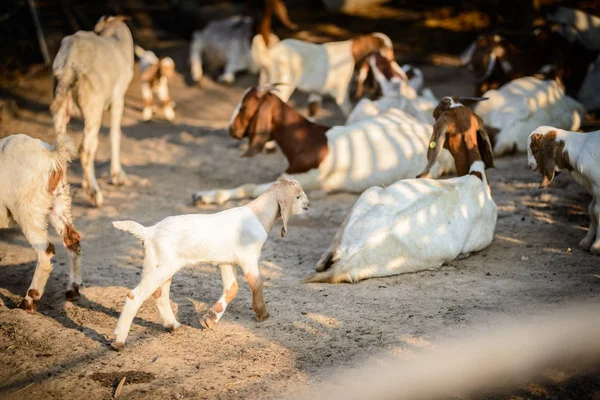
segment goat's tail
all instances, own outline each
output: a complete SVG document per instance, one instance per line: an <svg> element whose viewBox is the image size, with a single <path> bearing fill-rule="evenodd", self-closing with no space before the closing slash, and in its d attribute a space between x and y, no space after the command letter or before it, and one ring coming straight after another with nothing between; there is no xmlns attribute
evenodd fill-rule
<svg viewBox="0 0 600 400"><path fill-rule="evenodd" d="M134 48L134 52L137 57L141 59L145 52L145 51L141 46L137 45L135 45Z"/></svg>
<svg viewBox="0 0 600 400"><path fill-rule="evenodd" d="M148 236L148 228L134 221L127 220L125 221L113 221L113 226L117 229L130 233L135 236L141 240L146 240Z"/></svg>
<svg viewBox="0 0 600 400"><path fill-rule="evenodd" d="M62 43L53 63L54 83L55 83L54 92L54 99L50 106L50 110L53 115L56 115L62 109L66 109L66 103L69 95L69 91L74 84L76 79L76 74L69 62L71 52L73 48L74 39L70 36L63 38Z"/></svg>
<svg viewBox="0 0 600 400"><path fill-rule="evenodd" d="M64 170L71 161L76 154L76 150L74 145L72 141L68 135L67 135L66 131L63 130L58 132L54 142L52 146L52 150L54 157L54 170Z"/></svg>

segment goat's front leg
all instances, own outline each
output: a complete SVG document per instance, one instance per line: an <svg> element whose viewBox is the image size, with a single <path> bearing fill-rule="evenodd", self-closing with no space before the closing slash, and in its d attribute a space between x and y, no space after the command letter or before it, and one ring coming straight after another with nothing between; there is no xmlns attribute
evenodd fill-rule
<svg viewBox="0 0 600 400"><path fill-rule="evenodd" d="M596 196L594 196L593 207L593 213L590 213L591 221L590 227L588 233L593 232L595 233L594 241L590 248L590 252L595 255L600 255L600 237L598 228L600 215L600 203L596 200Z"/></svg>
<svg viewBox="0 0 600 400"><path fill-rule="evenodd" d="M154 292L154 296L156 299L156 304L160 315L163 321L163 326L173 332L179 328L182 325L177 321L171 306L169 297L172 280L171 278L165 282Z"/></svg>
<svg viewBox="0 0 600 400"><path fill-rule="evenodd" d="M220 264L223 288L222 296L220 298L208 311L200 320L201 325L205 328L214 328L224 313L229 303L236 297L238 290L238 285L233 267L231 264Z"/></svg>
<svg viewBox="0 0 600 400"><path fill-rule="evenodd" d="M590 251L591 248L596 238L598 225L598 217L595 212L594 207L595 209L595 199L592 200L588 207L588 211L590 218L590 225L587 233L584 239L580 241L579 245L583 250Z"/></svg>
<svg viewBox="0 0 600 400"><path fill-rule="evenodd" d="M39 300L43 294L48 279L53 269L51 259L55 253L55 248L53 244L49 243L46 228L45 229L46 216L39 213L29 213L24 215L20 215L16 222L21 226L24 234L29 242L33 247L37 255L37 262L34 274L26 295L19 307L30 313L35 311L35 302Z"/></svg>
<svg viewBox="0 0 600 400"><path fill-rule="evenodd" d="M103 206L103 196L96 180L94 160L98 145L98 134L100 127L100 120L89 121L85 120L84 135L80 150L80 157L84 175L82 186L87 192L91 198L92 204L97 207Z"/></svg>
<svg viewBox="0 0 600 400"><path fill-rule="evenodd" d="M244 61L243 51L240 47L236 41L230 48L227 55L227 62L225 66L223 74L218 77L218 81L222 83L229 84L234 83L235 79L235 74L246 69L246 65Z"/></svg>
<svg viewBox="0 0 600 400"><path fill-rule="evenodd" d="M165 118L169 121L173 121L175 117L175 113L173 108L173 104L174 104L169 95L168 82L168 78L165 76L161 76L158 83L157 91L157 95L161 104Z"/></svg>
<svg viewBox="0 0 600 400"><path fill-rule="evenodd" d="M111 181L113 185L121 185L127 183L127 179L120 162L120 144L122 132L121 129L121 123L124 107L124 100L122 96L117 96L113 100L110 111L111 119L110 133L111 145L111 164L110 168L111 176Z"/></svg>
<svg viewBox="0 0 600 400"><path fill-rule="evenodd" d="M196 192L192 197L193 204L216 204L220 205L225 203L230 200L234 200L254 198L258 197L263 193L271 186L273 182L263 184L246 184L233 189L222 189L202 191Z"/></svg>
<svg viewBox="0 0 600 400"><path fill-rule="evenodd" d="M119 351L123 349L125 345L125 341L127 337L134 318L142 304L146 300L162 286L167 280L171 279L175 271L167 266L156 269L143 277L139 285L128 293L125 299L125 303L117 323L114 333L115 338L111 346L115 350Z"/></svg>
<svg viewBox="0 0 600 400"><path fill-rule="evenodd" d="M49 217L51 223L62 240L64 245L67 250L69 272L66 296L67 300L72 301L78 299L80 295L79 288L82 283L80 254L81 256L80 235L72 224L71 209L71 199L69 193L69 186L64 175L62 180L55 190L52 207Z"/></svg>
<svg viewBox="0 0 600 400"><path fill-rule="evenodd" d="M152 119L153 113L153 109L154 103L153 94L151 86L149 82L141 82L142 101L143 105L142 117L143 121L148 121Z"/></svg>
<svg viewBox="0 0 600 400"><path fill-rule="evenodd" d="M267 312L263 296L263 291L264 283L256 260L251 262L245 262L240 264L252 293L252 308L256 315L257 321L264 321L271 315Z"/></svg>

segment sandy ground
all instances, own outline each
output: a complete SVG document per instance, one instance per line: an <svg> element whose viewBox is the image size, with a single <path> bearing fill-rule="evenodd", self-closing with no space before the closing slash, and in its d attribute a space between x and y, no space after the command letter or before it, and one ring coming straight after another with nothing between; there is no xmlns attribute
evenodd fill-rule
<svg viewBox="0 0 600 400"><path fill-rule="evenodd" d="M84 282L80 301L65 304L66 252L57 246L55 268L36 313L31 315L17 308L34 272L35 256L18 227L0 233L0 398L109 398L118 379L128 377L121 398L136 399L194 398L245 399L287 398L305 386L327 380L336 369L373 358L379 351L407 358L473 325L480 331L493 331L504 319L525 319L571 301L598 299L600 292L600 267L597 258L576 247L590 223L586 212L590 197L564 173L547 190L537 190L539 178L528 170L524 155L499 159L489 175L499 214L493 245L465 260L452 262L439 270L365 281L354 285L300 284L300 280L310 273L357 196L349 194L312 197L310 214L292 219L287 238L281 240L277 224L263 248L261 268L266 280L265 297L271 317L263 323L255 322L248 288L239 272L240 291L215 330L201 331L198 318L222 293L219 270L209 265L184 269L174 277L171 299L184 328L173 335L163 330L153 301L144 305L135 319L125 352L111 352L108 344L127 291L140 281L142 246L138 240L113 228L110 221L130 218L148 225L172 214L219 211L242 203L236 202L221 206L192 207L191 194L197 190L268 181L285 169L286 161L280 153L240 159L239 143L230 138L224 128L240 95L256 78L245 76L233 87L224 87L207 80L202 88L188 87L179 73L174 79L171 92L178 106L174 125L161 120L142 124L138 73L127 95L123 125L122 162L133 183L125 188L108 184L109 142L105 124L96 163L106 203L102 209L91 209L80 188L82 170L76 159L68 177L74 192L73 211L76 226L82 235ZM15 117L4 111L0 129L0 136L23 132L52 142L51 119L47 108L51 98L51 79L41 76L10 90L21 110ZM519 391L514 398L600 398L599 375L572 378L559 373L559 377ZM471 93L467 72L451 68L425 67L426 80L437 96ZM330 124L344 121L334 105L328 102L322 120ZM81 124L76 120L69 125L75 142L81 141ZM303 113L306 96L297 96Z"/></svg>

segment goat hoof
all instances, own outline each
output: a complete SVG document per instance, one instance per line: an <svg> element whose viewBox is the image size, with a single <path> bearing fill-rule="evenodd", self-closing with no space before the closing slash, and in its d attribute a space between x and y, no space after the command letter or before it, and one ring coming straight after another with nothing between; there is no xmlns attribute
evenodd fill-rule
<svg viewBox="0 0 600 400"><path fill-rule="evenodd" d="M182 326L180 323L176 322L175 324L169 325L166 326L166 329L169 330L171 334L175 334L180 331L181 331L182 327Z"/></svg>
<svg viewBox="0 0 600 400"><path fill-rule="evenodd" d="M34 313L35 311L35 305L33 301L30 301L26 299L23 299L19 307L29 313Z"/></svg>
<svg viewBox="0 0 600 400"><path fill-rule="evenodd" d="M91 194L91 202L93 207L98 207L98 208L102 206L104 201L102 193L100 191L96 191L92 193Z"/></svg>
<svg viewBox="0 0 600 400"><path fill-rule="evenodd" d="M130 183L129 178L128 180L127 176L123 170L117 172L111 173L111 183L116 186L127 185L131 184Z"/></svg>
<svg viewBox="0 0 600 400"><path fill-rule="evenodd" d="M589 240L586 238L584 238L584 239L580 241L579 246L582 249L586 251L590 251L591 248L593 243L593 240Z"/></svg>
<svg viewBox="0 0 600 400"><path fill-rule="evenodd" d="M124 342L120 342L114 341L110 345L112 349L118 352L123 351L125 347L125 346Z"/></svg>
<svg viewBox="0 0 600 400"><path fill-rule="evenodd" d="M73 288L72 289L67 291L66 294L66 300L69 301L75 301L79 299L80 297L79 289L79 285L75 284L73 284Z"/></svg>
<svg viewBox="0 0 600 400"><path fill-rule="evenodd" d="M225 73L220 76L219 75L218 81L221 83L225 84L230 85L234 83L235 79L234 75L230 73Z"/></svg>
<svg viewBox="0 0 600 400"><path fill-rule="evenodd" d="M270 314L266 311L263 311L265 312L259 314L258 312L256 315L256 319L259 323L260 322L264 321L269 318Z"/></svg>
<svg viewBox="0 0 600 400"><path fill-rule="evenodd" d="M205 329L213 329L216 325L217 323L216 319L216 315L208 313L203 316L200 321L201 326Z"/></svg>
<svg viewBox="0 0 600 400"><path fill-rule="evenodd" d="M600 255L600 242L599 242L594 243L590 248L590 253L594 255Z"/></svg>

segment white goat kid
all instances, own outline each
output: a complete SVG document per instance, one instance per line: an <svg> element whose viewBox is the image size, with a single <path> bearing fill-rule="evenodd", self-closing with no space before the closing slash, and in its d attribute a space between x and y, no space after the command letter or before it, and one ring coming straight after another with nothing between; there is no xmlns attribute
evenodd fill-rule
<svg viewBox="0 0 600 400"><path fill-rule="evenodd" d="M539 188L546 188L552 181L556 173L566 169L573 179L590 193L593 198L588 208L591 222L588 232L585 237L579 244L581 248L596 255L600 255L600 235L598 231L598 225L600 221L600 131L585 133L573 132L549 126L540 126L529 135L527 148L528 164L532 171L539 171L543 178Z"/></svg>
<svg viewBox="0 0 600 400"><path fill-rule="evenodd" d="M80 236L72 224L71 211L71 200L66 176L68 164L75 152L72 144L65 132L58 134L53 146L24 134L12 135L0 140L0 216L0 228L6 228L16 222L20 225L26 238L37 254L37 264L28 292L19 307L31 313L35 310L35 302L39 300L44 292L47 281L53 268L51 259L55 253L55 247L48 239L47 224L49 220L61 238L67 250L69 274L66 296L68 301L79 298L79 287L82 283L80 257Z"/></svg>
<svg viewBox="0 0 600 400"><path fill-rule="evenodd" d="M388 36L381 33L366 34L351 40L320 44L316 44L294 39L285 39L269 50L267 58L262 58L260 84L267 84L280 83L277 94L286 103L296 89L310 94L309 101L309 116L315 116L323 95L330 95L346 116L350 113L352 106L349 94L349 87L356 64L360 62L371 52L381 50L388 60L394 60L392 43Z"/></svg>
<svg viewBox="0 0 600 400"><path fill-rule="evenodd" d="M373 187L362 194L336 234L331 246L318 261L315 274L307 278L306 282L353 283L365 279L439 268L444 263L483 249L492 242L497 216L497 207L492 198L484 168L493 166L493 158L489 141L480 120L455 98L444 98L435 111L436 122L427 155L428 165L420 176L428 176L444 146L449 148L455 160L459 177L445 180L421 179L408 179L397 182L387 188Z"/></svg>
<svg viewBox="0 0 600 400"><path fill-rule="evenodd" d="M112 345L117 351L123 349L132 322L141 304L154 293L159 311L165 327L176 330L180 325L173 313L169 300L169 293L172 277L181 267L203 263L214 263L220 266L223 283L223 295L208 311L201 321L203 327L212 328L220 320L227 306L236 296L238 287L233 266L237 263L242 269L252 292L252 306L259 322L269 317L263 298L263 281L258 266L261 250L271 228L277 219L281 217L283 224L280 236L285 237L290 216L304 213L308 210L309 202L299 183L293 179L280 178L260 197L247 205L209 215L194 214L169 217L148 228L132 221L120 221L112 223L116 228L132 234L144 241L144 267L142 280L139 285L128 293L114 333L115 339Z"/></svg>
<svg viewBox="0 0 600 400"><path fill-rule="evenodd" d="M348 117L346 123L348 125L375 116L392 108L399 109L408 113L424 124L432 125L434 121L432 113L438 103L429 89L425 89L423 97L418 95L416 89L411 86L409 79L404 70L395 62L387 59L381 54L376 52L367 57L359 72L357 95L361 93L363 84L370 69L382 90L382 97L374 101L364 97L358 102ZM419 83L422 87L422 73Z"/></svg>
<svg viewBox="0 0 600 400"><path fill-rule="evenodd" d="M238 139L249 137L250 147L244 156L258 154L268 139L274 138L290 164L286 172L299 181L305 190L321 190L327 193L336 192L360 193L373 185L388 185L400 179L413 177L425 167L431 127L418 121L401 110L391 109L375 117L347 126L327 127L310 122L267 88L250 88L242 98L230 126L231 135ZM192 196L195 202L220 204L233 199L255 198L265 191L271 183L259 184L248 184L232 189L201 191ZM449 153L445 151L430 172L436 177L444 173L453 171L454 164Z"/></svg>
<svg viewBox="0 0 600 400"><path fill-rule="evenodd" d="M168 121L173 121L175 117L174 104L169 95L168 83L168 79L173 76L175 69L175 64L172 58L166 57L159 59L154 52L142 48L136 45L135 48L135 54L140 58L141 87L143 106L142 117L144 121L148 121L152 118L154 110L154 93L157 95L165 117Z"/></svg>
<svg viewBox="0 0 600 400"><path fill-rule="evenodd" d="M95 177L94 161L98 143L98 133L102 123L102 117L104 110L110 107L111 121L110 131L111 145L111 178L113 184L123 184L126 178L121 166L120 159L121 120L124 107L124 96L133 76L134 56L133 42L130 30L124 22L124 17L101 17L93 32L80 31L63 39L58 53L53 64L53 71L56 84L54 99L50 108L54 116L55 132L66 132L66 127L71 115L81 114L84 121L83 139L80 147L81 163L84 171L83 188L87 190L94 205L100 207L103 203L103 196Z"/></svg>
<svg viewBox="0 0 600 400"><path fill-rule="evenodd" d="M484 121L486 126L499 130L493 139L493 149L496 156L517 151L525 152L527 148L527 138L530 132L542 124L549 124L564 129L575 130L579 128L585 114L585 110L581 104L565 94L564 84L558 79L539 79L543 76L536 77L525 77L509 82L497 90L490 90L483 95L490 100L478 104L474 110Z"/></svg>

